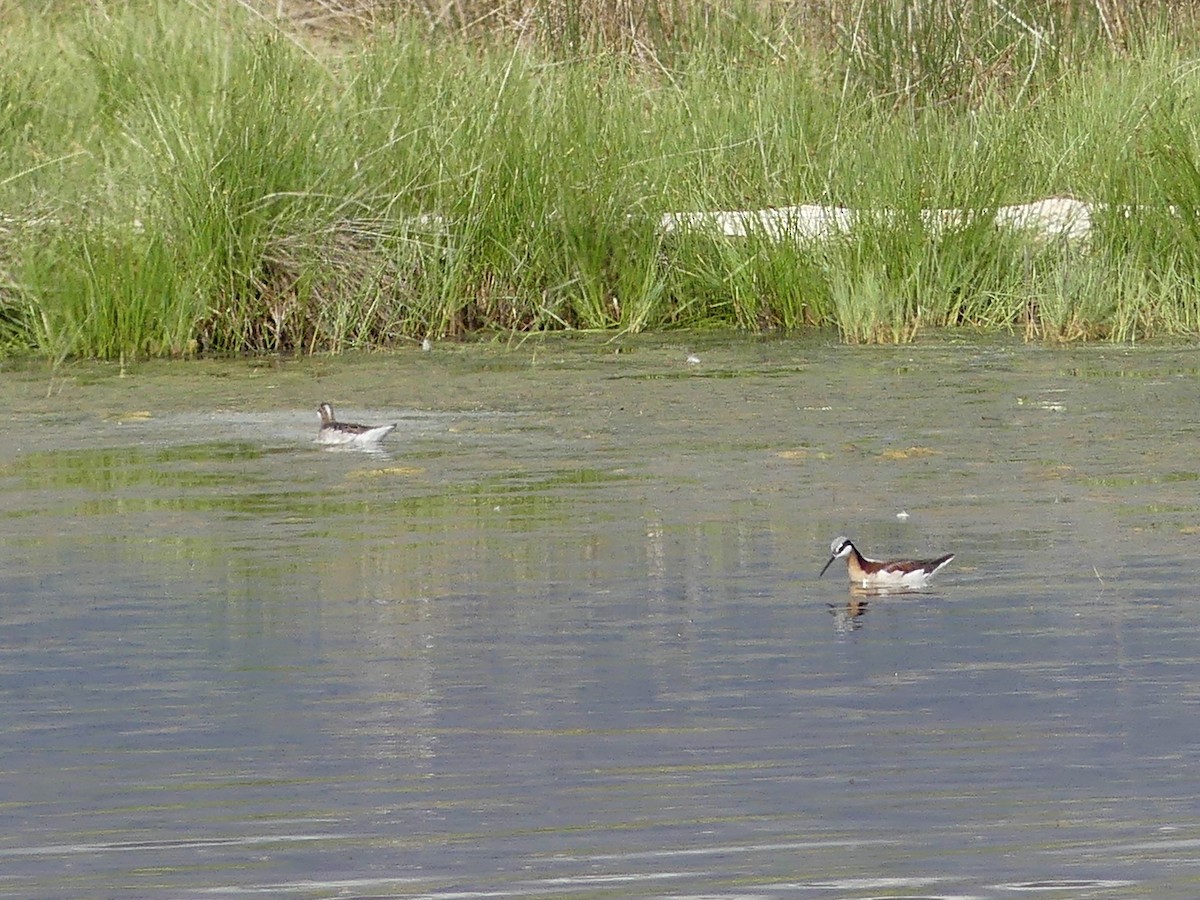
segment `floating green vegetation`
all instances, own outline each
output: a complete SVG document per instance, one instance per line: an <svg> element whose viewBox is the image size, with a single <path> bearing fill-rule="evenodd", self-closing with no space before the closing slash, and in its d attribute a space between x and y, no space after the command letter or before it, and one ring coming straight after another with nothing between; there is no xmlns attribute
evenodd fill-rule
<svg viewBox="0 0 1200 900"><path fill-rule="evenodd" d="M1096 487L1112 487L1119 488L1159 484L1170 484L1191 482L1200 480L1200 472L1174 471L1170 472L1151 474L1135 474L1115 476L1099 476L1083 479L1083 483Z"/></svg>
<svg viewBox="0 0 1200 900"><path fill-rule="evenodd" d="M242 444L205 444L156 449L129 447L51 451L24 454L0 470L0 475L18 479L25 489L83 489L105 494L134 487L164 487L175 491L192 488L209 488L236 485L244 480L243 468L237 465L224 472L211 469L214 464L258 459L265 454L263 448Z"/></svg>
<svg viewBox="0 0 1200 900"><path fill-rule="evenodd" d="M1053 342L1200 334L1200 88L1193 5L1167 3L889 3L635 2L625 16L610 4L546 2L511 20L511 3L451 3L439 19L419 4L344 6L339 33L315 35L252 12L249 3L136 2L14 6L0 13L0 78L0 353L113 359L225 352L339 352L484 331L637 330L703 326L794 330L835 327L845 342L909 342L928 329L981 327ZM711 227L665 230L666 213L785 208L804 203L878 212L832 240L802 240L754 227L735 237ZM1030 239L992 224L999 207L1054 196L1085 199L1096 213L1088 240ZM973 210L950 227L931 229L924 210Z"/></svg>

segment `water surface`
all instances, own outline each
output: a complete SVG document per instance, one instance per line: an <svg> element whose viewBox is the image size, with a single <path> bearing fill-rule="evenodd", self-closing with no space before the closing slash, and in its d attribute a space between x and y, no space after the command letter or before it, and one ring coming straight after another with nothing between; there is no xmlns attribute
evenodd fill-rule
<svg viewBox="0 0 1200 900"><path fill-rule="evenodd" d="M0 447L0 691L6 716L0 764L0 896L598 897L1195 897L1200 891L1200 616L1195 577L1200 518L1200 368L1190 347L1044 349L1006 342L935 341L908 348L846 348L814 340L568 338L339 359L74 366L57 372L12 366L0 375L8 438ZM849 593L842 562L818 581L831 538L845 532L873 555L958 553L927 593L864 600ZM399 423L381 455L325 450L312 443L322 399L348 419Z"/></svg>

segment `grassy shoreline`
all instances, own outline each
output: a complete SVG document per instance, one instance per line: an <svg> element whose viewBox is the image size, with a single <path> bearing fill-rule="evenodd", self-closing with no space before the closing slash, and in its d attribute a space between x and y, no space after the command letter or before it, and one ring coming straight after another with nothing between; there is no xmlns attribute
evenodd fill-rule
<svg viewBox="0 0 1200 900"><path fill-rule="evenodd" d="M919 46L886 19L854 26L870 39L839 46L797 36L749 3L734 28L671 32L671 54L547 42L437 32L400 20L333 45L307 42L235 4L191 5L148 1L0 17L8 58L0 64L0 353L51 359L179 356L211 352L325 352L388 347L485 330L637 330L717 326L756 330L837 327L846 342L907 341L929 328L962 327L1014 332L1039 341L1200 336L1200 222L1190 210L1200 210L1200 69L1170 23L1147 25L1120 48L1064 35L1061 22L1021 19L1037 38L970 57L988 75L951 72L962 51L926 27L927 55L893 60L886 51ZM665 234L657 227L663 212L790 206L801 202L896 210L894 220L862 226L845 238L814 245L703 233ZM1055 194L1133 210L1104 218L1087 248L1038 243L974 223L931 239L919 222L922 207L989 209Z"/></svg>

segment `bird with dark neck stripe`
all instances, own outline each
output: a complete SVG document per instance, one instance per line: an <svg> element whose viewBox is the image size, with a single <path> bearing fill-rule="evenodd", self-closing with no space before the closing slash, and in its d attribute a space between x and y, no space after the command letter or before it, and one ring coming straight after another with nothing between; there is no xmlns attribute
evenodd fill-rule
<svg viewBox="0 0 1200 900"><path fill-rule="evenodd" d="M846 558L849 577L853 587L888 590L921 588L927 586L932 576L952 560L956 554L951 553L933 559L880 561L864 556L847 536L839 536L832 541L830 558L820 572L820 578L836 559Z"/></svg>
<svg viewBox="0 0 1200 900"><path fill-rule="evenodd" d="M372 426L360 424L337 422L332 406L328 403L322 403L318 409L321 422L316 442L321 444L363 447L376 445L388 434L396 428L395 424Z"/></svg>

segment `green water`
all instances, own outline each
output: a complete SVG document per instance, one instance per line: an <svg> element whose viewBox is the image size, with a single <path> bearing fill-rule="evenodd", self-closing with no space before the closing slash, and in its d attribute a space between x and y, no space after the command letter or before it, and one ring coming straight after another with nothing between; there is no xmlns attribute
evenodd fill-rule
<svg viewBox="0 0 1200 900"><path fill-rule="evenodd" d="M280 896L1010 896L1185 897L1193 893L1198 789L1196 538L1200 373L1190 347L1048 349L995 341L852 349L829 343L694 335L679 340L564 338L340 359L244 360L7 370L0 381L9 437L0 447L0 688L5 710L0 896L187 896L257 892ZM837 533L876 556L958 554L926 593L863 600L850 595L841 562L816 579ZM378 454L329 450L313 444L323 399L348 420L398 423Z"/></svg>

